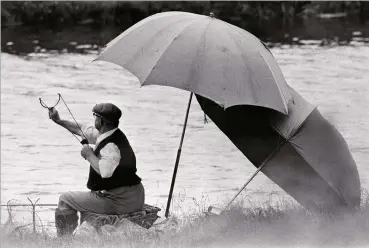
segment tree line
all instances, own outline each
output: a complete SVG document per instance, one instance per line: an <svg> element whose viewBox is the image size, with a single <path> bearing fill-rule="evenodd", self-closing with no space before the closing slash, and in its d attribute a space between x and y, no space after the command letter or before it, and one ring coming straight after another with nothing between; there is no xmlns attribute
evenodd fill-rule
<svg viewBox="0 0 369 248"><path fill-rule="evenodd" d="M272 24L276 28L285 28L304 18L321 13L345 13L356 18L361 22L367 22L369 15L369 2L359 1L348 1L326 2L304 1L259 2L253 1L248 2L204 1L168 1L158 2L144 1L140 2L134 1L131 2L125 1L25 1L2 1L1 6L1 15L2 27L14 26L15 25L45 27L46 28L62 28L70 26L85 24L92 25L97 27L112 26L116 26L125 29L148 16L157 13L165 11L185 11L200 14L209 15L210 12L214 13L218 18L251 31L259 29L267 24Z"/></svg>

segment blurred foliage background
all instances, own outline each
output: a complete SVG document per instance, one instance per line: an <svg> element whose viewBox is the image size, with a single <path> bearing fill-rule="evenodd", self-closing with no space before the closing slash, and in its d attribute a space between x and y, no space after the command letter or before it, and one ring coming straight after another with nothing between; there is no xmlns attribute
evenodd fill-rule
<svg viewBox="0 0 369 248"><path fill-rule="evenodd" d="M185 11L207 15L212 12L221 19L246 29L255 29L267 23L272 23L280 27L287 27L300 19L306 18L324 13L344 13L354 18L363 23L369 19L369 2L359 1L343 1L331 2L301 1L261 2L253 1L249 2L223 1L163 1L161 2L141 1L49 1L1 1L1 15L2 27L18 25L39 26L55 28L81 24L92 24L98 26L119 26L123 28L127 28L142 19L148 16L159 12L168 11Z"/></svg>
<svg viewBox="0 0 369 248"><path fill-rule="evenodd" d="M329 1L323 2L307 1L178 1L24 1L1 1L2 51L12 53L26 53L47 50L65 50L69 52L83 52L83 49L75 49L71 42L81 44L94 44L98 47L102 46L129 27L148 16L165 11L183 11L207 15L212 12L220 19L240 27L250 32L265 42L276 44L278 43L299 44L299 39L322 40L322 45L337 44L347 44L359 34L362 40L369 41L369 2L361 1Z"/></svg>

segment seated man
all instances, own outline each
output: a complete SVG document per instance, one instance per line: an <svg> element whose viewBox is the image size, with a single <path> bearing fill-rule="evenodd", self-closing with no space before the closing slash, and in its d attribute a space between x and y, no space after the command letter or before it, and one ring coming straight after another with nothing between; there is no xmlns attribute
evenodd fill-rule
<svg viewBox="0 0 369 248"><path fill-rule="evenodd" d="M49 117L56 123L87 140L89 144L96 144L94 149L88 145L83 145L81 152L82 157L86 159L90 165L87 187L91 191L81 192L68 192L60 196L58 206L55 212L55 219L58 237L67 234L72 234L78 223L78 219L77 210L81 215L81 223L88 218L89 214L113 214L118 215L138 211L142 209L144 205L144 188L139 177L136 174L136 160L135 155L125 135L118 127L120 118L122 113L120 109L111 103L101 103L92 108L92 110L95 120L94 126L82 125L78 123L60 119L58 112L55 108L49 110Z"/></svg>

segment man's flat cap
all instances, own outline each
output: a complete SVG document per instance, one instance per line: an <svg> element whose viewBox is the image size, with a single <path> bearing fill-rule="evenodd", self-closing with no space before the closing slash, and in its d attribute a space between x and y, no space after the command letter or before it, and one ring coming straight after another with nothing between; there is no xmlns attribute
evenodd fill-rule
<svg viewBox="0 0 369 248"><path fill-rule="evenodd" d="M93 108L92 112L93 112L99 116L109 121L114 122L119 120L122 114L121 110L116 106L114 104L108 103L100 103L96 105Z"/></svg>

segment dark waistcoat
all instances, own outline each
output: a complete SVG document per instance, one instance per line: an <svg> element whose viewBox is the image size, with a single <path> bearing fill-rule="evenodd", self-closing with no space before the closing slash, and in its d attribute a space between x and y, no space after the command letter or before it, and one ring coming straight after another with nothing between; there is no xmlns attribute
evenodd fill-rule
<svg viewBox="0 0 369 248"><path fill-rule="evenodd" d="M111 135L100 142L95 149L94 154L99 157L101 149L109 143L114 143L119 149L121 158L118 165L114 171L111 177L107 178L102 178L90 165L89 176L87 186L90 190L98 191L99 190L107 190L124 186L130 186L135 185L141 182L141 178L136 175L136 158L134 153L126 137L122 131L118 129Z"/></svg>

